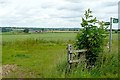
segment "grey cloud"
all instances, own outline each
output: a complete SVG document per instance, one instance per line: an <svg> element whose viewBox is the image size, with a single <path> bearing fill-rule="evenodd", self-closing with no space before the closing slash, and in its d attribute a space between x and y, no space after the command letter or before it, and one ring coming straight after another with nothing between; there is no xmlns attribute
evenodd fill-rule
<svg viewBox="0 0 120 80"><path fill-rule="evenodd" d="M6 2L6 0L0 0L0 4L5 4Z"/></svg>
<svg viewBox="0 0 120 80"><path fill-rule="evenodd" d="M0 4L4 4L5 2L0 1Z"/></svg>
<svg viewBox="0 0 120 80"><path fill-rule="evenodd" d="M118 6L118 3L116 2L102 2L98 5L101 9L104 8L102 9L109 7L113 7Z"/></svg>
<svg viewBox="0 0 120 80"><path fill-rule="evenodd" d="M65 0L72 3L78 3L82 2L82 0Z"/></svg>
<svg viewBox="0 0 120 80"><path fill-rule="evenodd" d="M68 3L60 4L48 3L44 3L46 4L42 4L41 6L43 9L50 10L48 11L48 14L48 15L52 17L50 18L63 18L61 19L70 18L77 18L81 16L81 14L84 10L84 9L80 3ZM55 11L51 13L51 12L49 12L50 11L51 11L52 8L52 12L53 11Z"/></svg>
<svg viewBox="0 0 120 80"><path fill-rule="evenodd" d="M73 20L69 20L69 22L79 22L80 24L80 20L72 19Z"/></svg>
<svg viewBox="0 0 120 80"><path fill-rule="evenodd" d="M41 6L41 8L45 9L50 8L54 5L51 3L43 3Z"/></svg>
<svg viewBox="0 0 120 80"><path fill-rule="evenodd" d="M0 0L0 5L1 9L2 7L6 7L9 2L8 0Z"/></svg>
<svg viewBox="0 0 120 80"><path fill-rule="evenodd" d="M84 8L81 3L67 3L63 5L57 7L58 10L65 10L76 11L81 12Z"/></svg>
<svg viewBox="0 0 120 80"><path fill-rule="evenodd" d="M41 8L46 9L49 7L47 6L41 6Z"/></svg>
<svg viewBox="0 0 120 80"><path fill-rule="evenodd" d="M117 2L105 2L107 3L103 3L106 7L115 6L119 5L118 4Z"/></svg>
<svg viewBox="0 0 120 80"><path fill-rule="evenodd" d="M56 9L60 10L64 10L77 11L82 11L84 8L80 5L82 4L77 4L79 3L75 4L71 4L60 6Z"/></svg>
<svg viewBox="0 0 120 80"><path fill-rule="evenodd" d="M67 18L78 18L82 16L78 15L69 15L67 16L60 16L57 18L64 18L62 19Z"/></svg>
<svg viewBox="0 0 120 80"><path fill-rule="evenodd" d="M27 25L29 26L34 25L32 26L37 25L50 26L58 24L56 25L60 27L63 26L67 25L66 27L68 26L79 25L81 18L84 13L84 9L88 8L92 8L91 9L99 19L106 20L108 19L109 21L109 16L113 16L118 15L114 13L116 13L117 7L115 7L117 4L117 2L110 2L109 0L105 1L91 0L64 0L64 1L59 3L59 0L56 3L56 0L51 0L51 2L48 0L30 0L31 3L27 3L30 1L28 0L25 2L23 1L25 0L0 0L0 8L2 9L1 12L3 11L3 13L1 13L0 21L1 25L20 25ZM7 5L4 9L3 4ZM2 7L1 5L2 3ZM61 21L61 25L60 23ZM10 2L11 1L13 2ZM38 2L39 1L41 2ZM11 3L8 3L9 2ZM110 11L107 11L108 10Z"/></svg>
<svg viewBox="0 0 120 80"><path fill-rule="evenodd" d="M82 14L78 12L72 11L65 11L63 10L58 13L60 14L51 14L49 15L53 18L56 18L67 19L74 18L80 18Z"/></svg>
<svg viewBox="0 0 120 80"><path fill-rule="evenodd" d="M83 10L83 5L82 7L81 3L70 3L66 2L63 4L58 4L47 2L49 3L45 3L41 5L41 8L46 9L51 8L59 10L66 10L75 11L79 11Z"/></svg>

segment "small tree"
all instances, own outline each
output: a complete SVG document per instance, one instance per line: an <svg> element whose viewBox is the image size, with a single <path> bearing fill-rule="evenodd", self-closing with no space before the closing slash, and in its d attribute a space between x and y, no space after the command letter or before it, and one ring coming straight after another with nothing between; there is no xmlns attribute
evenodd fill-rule
<svg viewBox="0 0 120 80"><path fill-rule="evenodd" d="M76 46L77 49L85 49L89 50L87 51L85 56L86 56L87 63L87 67L91 67L93 64L94 66L99 53L103 51L103 46L106 35L105 33L107 28L107 26L106 28L103 21L101 22L96 19L96 17L94 17L91 15L92 11L91 12L89 8L86 12L85 10L85 18L82 18L82 21L81 26L84 28L78 33L77 37Z"/></svg>
<svg viewBox="0 0 120 80"><path fill-rule="evenodd" d="M29 33L29 29L27 28L25 28L23 32L25 33Z"/></svg>

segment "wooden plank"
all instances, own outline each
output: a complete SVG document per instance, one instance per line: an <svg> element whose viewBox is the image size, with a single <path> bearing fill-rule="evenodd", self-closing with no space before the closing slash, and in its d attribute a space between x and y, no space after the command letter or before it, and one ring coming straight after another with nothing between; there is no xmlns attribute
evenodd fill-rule
<svg viewBox="0 0 120 80"><path fill-rule="evenodd" d="M69 53L68 56L68 61L70 61L72 57L72 54Z"/></svg>
<svg viewBox="0 0 120 80"><path fill-rule="evenodd" d="M86 49L82 49L80 50L71 50L70 53L82 52L86 52L88 50Z"/></svg>

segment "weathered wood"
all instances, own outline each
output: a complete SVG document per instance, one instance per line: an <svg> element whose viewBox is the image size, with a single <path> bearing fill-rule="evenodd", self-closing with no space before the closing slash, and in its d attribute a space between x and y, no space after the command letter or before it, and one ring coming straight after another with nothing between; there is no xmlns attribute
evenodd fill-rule
<svg viewBox="0 0 120 80"><path fill-rule="evenodd" d="M70 53L74 53L81 52L86 52L88 50L86 49L83 49L79 50L71 50Z"/></svg>
<svg viewBox="0 0 120 80"><path fill-rule="evenodd" d="M79 60L70 60L69 63L75 63L81 61Z"/></svg>
<svg viewBox="0 0 120 80"><path fill-rule="evenodd" d="M75 50L73 50L72 44L68 44L67 49L68 52L67 56L67 60L69 64L69 68L68 66L69 71L69 73L72 67L72 64L75 63L81 62L80 61L79 57L77 60L73 60L73 53L79 53L77 54L83 53L87 51L87 49Z"/></svg>
<svg viewBox="0 0 120 80"><path fill-rule="evenodd" d="M112 20L113 18L111 16L110 21L110 31L109 44L109 52L113 51L112 50Z"/></svg>
<svg viewBox="0 0 120 80"><path fill-rule="evenodd" d="M69 63L70 60L71 62L72 58L72 53L69 51L73 50L72 45L73 44L68 44L67 48L68 50L68 57L67 58L69 65L69 73L72 66L72 63Z"/></svg>
<svg viewBox="0 0 120 80"><path fill-rule="evenodd" d="M68 48L67 46L68 51L72 50L72 44L68 44Z"/></svg>
<svg viewBox="0 0 120 80"><path fill-rule="evenodd" d="M72 47L71 43L70 45L69 43L67 48L68 50L68 60L67 58L68 61L71 60L72 56L72 53L69 51L73 50Z"/></svg>

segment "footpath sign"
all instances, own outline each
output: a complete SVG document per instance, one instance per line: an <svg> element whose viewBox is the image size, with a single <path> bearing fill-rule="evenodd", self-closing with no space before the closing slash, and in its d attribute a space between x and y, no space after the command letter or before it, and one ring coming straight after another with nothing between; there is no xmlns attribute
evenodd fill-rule
<svg viewBox="0 0 120 80"><path fill-rule="evenodd" d="M113 18L113 23L118 23L119 21L117 18Z"/></svg>
<svg viewBox="0 0 120 80"><path fill-rule="evenodd" d="M120 20L116 18L112 18L113 21L111 22L105 22L105 25L110 25L112 23L118 23L119 21Z"/></svg>
<svg viewBox="0 0 120 80"><path fill-rule="evenodd" d="M110 25L110 22L105 22L105 25Z"/></svg>
<svg viewBox="0 0 120 80"><path fill-rule="evenodd" d="M117 18L112 18L111 16L110 21L110 31L109 44L109 52L113 51L112 50L112 23L118 23L119 21L119 19Z"/></svg>

